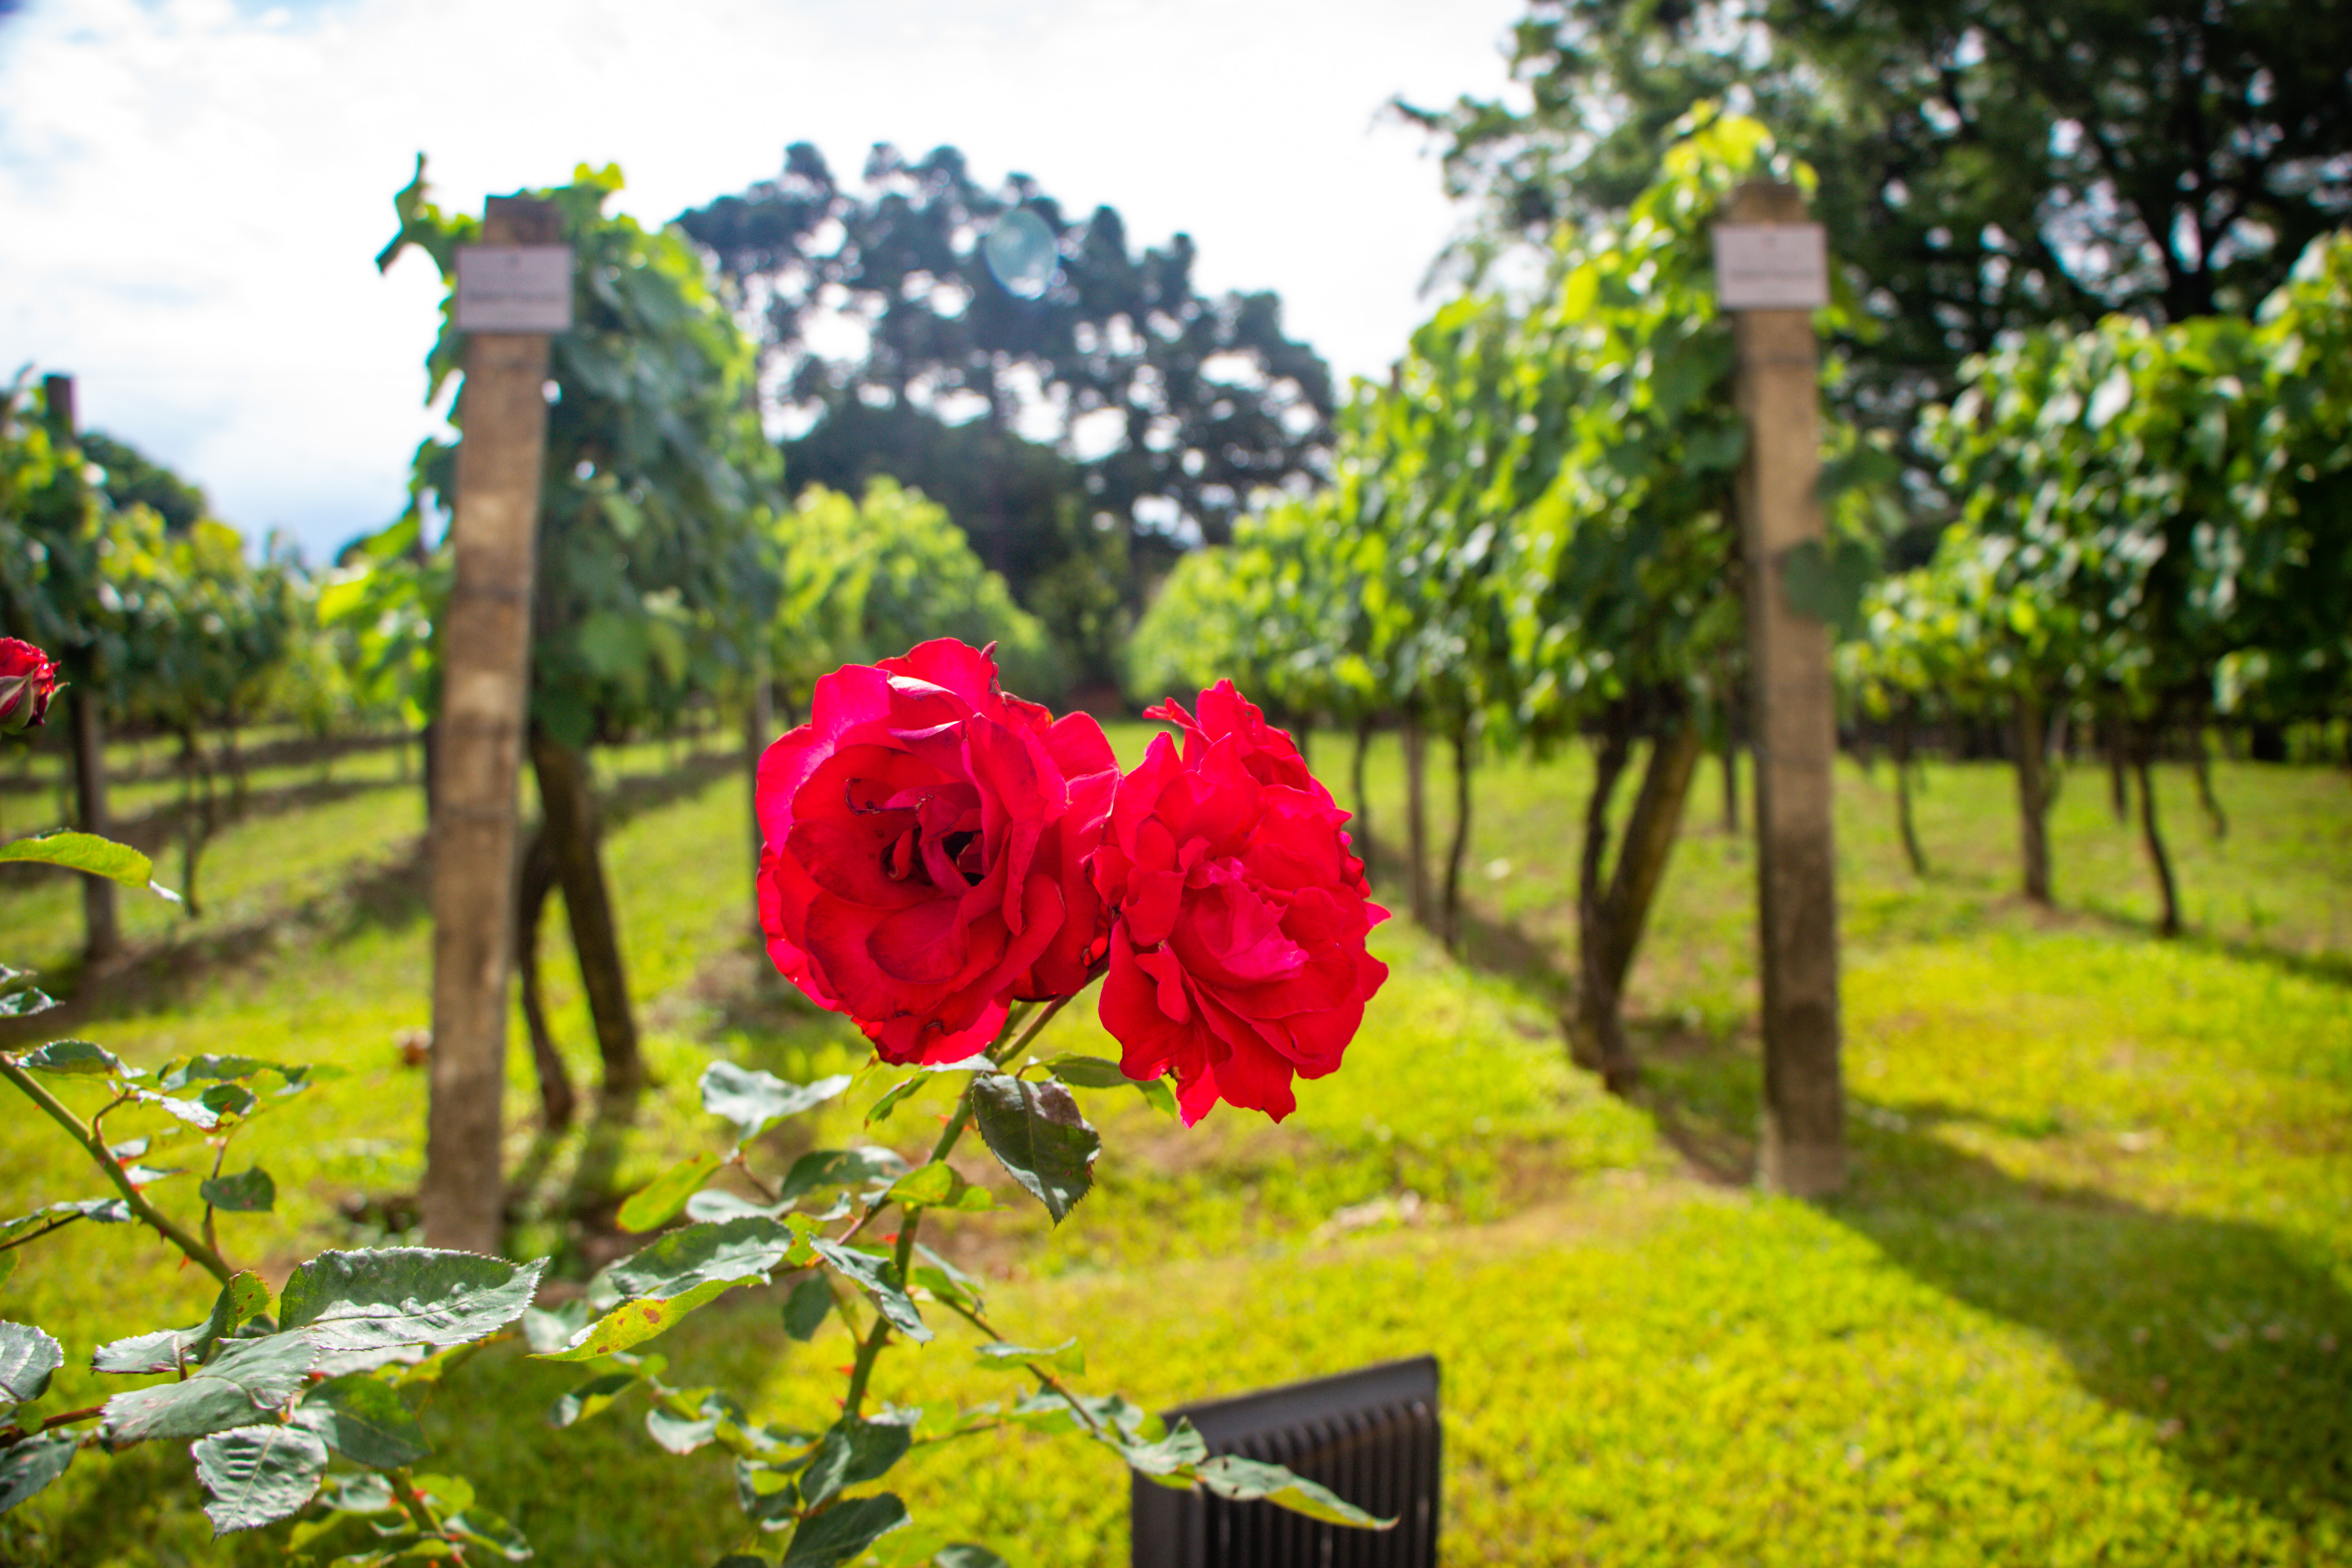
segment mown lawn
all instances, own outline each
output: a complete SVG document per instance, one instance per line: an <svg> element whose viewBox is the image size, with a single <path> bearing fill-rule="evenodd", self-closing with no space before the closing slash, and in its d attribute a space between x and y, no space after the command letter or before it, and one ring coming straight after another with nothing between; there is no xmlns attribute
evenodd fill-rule
<svg viewBox="0 0 2352 1568"><path fill-rule="evenodd" d="M2228 837L2211 837L2184 772L2158 775L2192 934L2159 943L2136 836L2109 815L2102 775L2073 774L2054 821L2059 911L2016 900L2011 780L1994 766L1931 767L1920 810L1932 874L1914 879L1895 845L1886 771L1841 776L1840 853L1854 1184L1817 1205L1755 1194L1750 849L1724 830L1710 763L1632 990L1649 1087L1621 1103L1565 1066L1555 1017L1572 923L1573 827L1589 767L1574 757L1483 772L1470 851L1467 966L1399 920L1376 936L1395 973L1340 1074L1307 1088L1282 1127L1223 1110L1188 1134L1124 1091L1089 1097L1108 1143L1097 1192L1052 1236L1033 1205L963 1220L942 1247L990 1281L992 1312L1008 1333L1083 1337L1092 1385L1160 1405L1433 1349L1444 1361L1450 1563L2332 1563L2352 1559L2352 795L2341 772L2219 766ZM383 1239L415 1184L424 1086L394 1039L427 1017L417 794L382 753L253 781L259 810L213 847L201 921L133 900L126 923L139 957L70 1026L142 1065L201 1048L340 1063L352 1071L247 1135L283 1194L277 1215L224 1221L227 1247L277 1272L317 1248ZM742 785L724 760L644 747L605 763L622 820L610 847L636 989L665 1089L631 1135L624 1184L714 1141L690 1087L714 1051L799 1077L863 1060L837 1023L780 997L749 950ZM562 1433L542 1413L577 1377L499 1347L467 1365L430 1415L446 1462L529 1531L546 1563L707 1563L741 1539L725 1461L660 1454L628 1402ZM924 1521L1039 1565L1125 1561L1125 1479L1076 1442L985 1437L923 1450L892 1479ZM51 1492L0 1522L0 1563L96 1564L275 1561L270 1540L209 1545L184 1453L152 1447L83 1461ZM21 1252L0 1312L58 1332L77 1360L100 1339L201 1316L211 1291L123 1227L81 1226ZM740 1291L657 1342L674 1384L729 1385L772 1417L824 1420L848 1354L836 1328L792 1344L772 1298ZM509 1163L530 1178L520 1243L582 1274L582 1243L552 1215L580 1142L536 1142L526 1058L515 1053ZM0 1116L0 1191L11 1212L97 1191L46 1121ZM1005 1390L950 1329L930 1348L886 1356L877 1391L902 1403L990 1398ZM0 883L0 956L59 965L74 943L72 889L28 878ZM881 1078L809 1126L769 1134L768 1161L856 1136ZM590 1037L553 917L547 936L560 1031L584 1081ZM1383 852L1399 843L1397 758L1375 750L1373 824ZM947 1102L944 1084L873 1131L912 1153ZM41 1408L67 1410L122 1384L68 1369ZM1059 1044L1107 1051L1089 1019L1065 1017ZM1320 737L1315 762L1343 779L1342 741ZM9 795L12 829L38 815Z"/></svg>

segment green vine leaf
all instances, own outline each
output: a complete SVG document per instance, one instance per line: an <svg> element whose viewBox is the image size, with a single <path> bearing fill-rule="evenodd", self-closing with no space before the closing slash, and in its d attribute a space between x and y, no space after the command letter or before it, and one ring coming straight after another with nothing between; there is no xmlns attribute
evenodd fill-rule
<svg viewBox="0 0 2352 1568"><path fill-rule="evenodd" d="M920 1318L892 1258L821 1238L814 1243L814 1249L825 1261L865 1290L885 1320L912 1341L924 1343L935 1336Z"/></svg>
<svg viewBox="0 0 2352 1568"><path fill-rule="evenodd" d="M972 1184L942 1161L920 1166L897 1180L884 1196L909 1206L938 1206L970 1212L983 1212L994 1206L994 1200L986 1189Z"/></svg>
<svg viewBox="0 0 2352 1568"><path fill-rule="evenodd" d="M1381 1519L1344 1500L1323 1486L1297 1476L1277 1464L1220 1454L1191 1467L1193 1475L1202 1486L1219 1496L1236 1501L1259 1500L1327 1522L1375 1530L1391 1529L1397 1521L1394 1518Z"/></svg>
<svg viewBox="0 0 2352 1568"><path fill-rule="evenodd" d="M819 1273L803 1279L790 1292L782 1310L783 1325L788 1335L795 1341L805 1342L813 1339L833 1308L834 1299L826 1279Z"/></svg>
<svg viewBox="0 0 2352 1568"><path fill-rule="evenodd" d="M91 834L62 830L0 845L0 862L35 862L54 865L103 878L135 888L150 887L153 865L148 857L129 847Z"/></svg>
<svg viewBox="0 0 2352 1568"><path fill-rule="evenodd" d="M615 1217L623 1230L638 1233L651 1232L677 1215L724 1163L719 1155L702 1152L667 1169L625 1200Z"/></svg>
<svg viewBox="0 0 2352 1568"><path fill-rule="evenodd" d="M948 1545L930 1558L930 1568L1011 1568L1005 1560L987 1548L973 1543L965 1542Z"/></svg>
<svg viewBox="0 0 2352 1568"><path fill-rule="evenodd" d="M812 1191L827 1187L859 1188L895 1179L908 1169L907 1162L888 1149L874 1146L845 1151L814 1151L796 1159L778 1190L779 1200L791 1202Z"/></svg>
<svg viewBox="0 0 2352 1568"><path fill-rule="evenodd" d="M58 1341L36 1326L0 1321L0 1405L26 1404L43 1395L54 1373L63 1365L63 1352Z"/></svg>
<svg viewBox="0 0 2352 1568"><path fill-rule="evenodd" d="M220 1211L234 1213L265 1213L274 1209L276 1194L275 1182L266 1171L257 1165L245 1172L227 1176L209 1178L200 1184L199 1194L205 1202Z"/></svg>
<svg viewBox="0 0 2352 1568"><path fill-rule="evenodd" d="M121 1059L99 1045L78 1039L54 1040L15 1059L22 1068L57 1076L103 1076L135 1078L144 1074L126 1071Z"/></svg>
<svg viewBox="0 0 2352 1568"><path fill-rule="evenodd" d="M877 1479L892 1468L912 1446L912 1421L846 1418L829 1428L818 1443L802 1474L799 1486L803 1508L817 1509L846 1488Z"/></svg>
<svg viewBox="0 0 2352 1568"><path fill-rule="evenodd" d="M604 1374L581 1384L560 1396L550 1408L547 1418L550 1425L561 1429L569 1427L591 1418L611 1405L613 1401L640 1380L638 1372L632 1370Z"/></svg>
<svg viewBox="0 0 2352 1568"><path fill-rule="evenodd" d="M602 1317L577 1332L562 1350L538 1352L541 1360L583 1361L626 1348L664 1332L685 1316L736 1287L761 1283L778 1265L803 1267L815 1259L806 1237L814 1223L795 1215L782 1222L758 1215L722 1222L698 1224L667 1233L630 1258L609 1267L591 1286L591 1305L611 1303Z"/></svg>
<svg viewBox="0 0 2352 1568"><path fill-rule="evenodd" d="M978 1353L983 1364L994 1364L1017 1370L1029 1362L1040 1363L1066 1376L1083 1376L1087 1360L1075 1336L1055 1346L1034 1347L992 1342L979 1347Z"/></svg>

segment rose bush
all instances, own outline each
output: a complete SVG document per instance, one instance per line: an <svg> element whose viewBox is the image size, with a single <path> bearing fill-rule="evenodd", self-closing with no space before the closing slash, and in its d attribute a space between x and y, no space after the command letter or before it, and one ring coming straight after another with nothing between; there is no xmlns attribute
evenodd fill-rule
<svg viewBox="0 0 2352 1568"><path fill-rule="evenodd" d="M1197 718L1172 700L1146 713L1181 728L1182 749L1166 733L1155 738L1144 762L1117 785L1107 838L1093 858L1095 882L1114 916L1100 1018L1123 1048L1122 1071L1137 1079L1173 1073L1184 1121L1196 1123L1220 1099L1282 1119L1295 1108L1292 1077L1318 1078L1337 1068L1388 968L1365 952L1366 934L1388 911L1370 902L1361 860L1350 853L1342 813L1289 741L1225 681L1201 694Z"/></svg>
<svg viewBox="0 0 2352 1568"><path fill-rule="evenodd" d="M29 727L41 725L58 685L55 664L42 649L15 638L0 638L0 734L16 734Z"/></svg>
<svg viewBox="0 0 2352 1568"><path fill-rule="evenodd" d="M873 667L845 666L815 684L811 721L775 742L761 760L756 802L764 841L760 897L771 956L781 971L820 1004L852 1017L889 1063L947 1063L971 1058L998 1036L1013 1002L1070 995L1085 985L1103 950L1101 906L1082 863L1099 836L1117 764L1098 723L1082 713L1054 721L1044 708L1004 696L990 653L943 638Z"/></svg>

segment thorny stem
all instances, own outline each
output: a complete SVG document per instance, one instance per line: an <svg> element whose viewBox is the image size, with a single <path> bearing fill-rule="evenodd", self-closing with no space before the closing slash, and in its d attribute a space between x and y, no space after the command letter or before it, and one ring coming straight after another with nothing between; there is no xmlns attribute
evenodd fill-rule
<svg viewBox="0 0 2352 1568"><path fill-rule="evenodd" d="M0 1073L75 1137L127 1202L135 1214L226 1287L235 1272L214 1248L164 1215L129 1180L92 1124L87 1126L13 1058L0 1053Z"/></svg>
<svg viewBox="0 0 2352 1568"><path fill-rule="evenodd" d="M405 1466L391 1470L394 1495L421 1533L430 1536L439 1536L441 1527L424 1506L409 1469Z"/></svg>
<svg viewBox="0 0 2352 1568"><path fill-rule="evenodd" d="M1018 1004L1009 1014L1003 1035L985 1054L999 1068L1020 1054L1073 996L1055 997L1031 1014L1028 1004ZM845 1419L856 1419L867 1391L874 1365L891 1331L888 1321L878 1310L869 1332L860 1341L844 1400ZM929 1163L943 1161L969 1126L973 1111L972 1086L977 1075L966 1087L929 1156ZM900 1281L908 1279L916 1236L922 1215L921 1206L901 1205L904 1219L897 1237L894 1259ZM877 1200L839 1240L844 1245L857 1237L887 1205ZM1041 1373L1066 1398L1067 1391ZM1088 1417L1087 1424L1100 1436L1100 1430Z"/></svg>
<svg viewBox="0 0 2352 1568"><path fill-rule="evenodd" d="M203 1222L203 1237L206 1245L217 1251L218 1247L215 1226L215 1205L208 1200L205 1205ZM217 1145L215 1163L211 1179L217 1181L226 1158L229 1136L224 1135Z"/></svg>
<svg viewBox="0 0 2352 1568"><path fill-rule="evenodd" d="M1023 1364L1038 1379L1042 1386L1061 1397L1076 1417L1094 1436L1108 1442L1116 1441L1085 1405L1051 1371L1033 1361L1024 1361ZM999 1343L1003 1343L1003 1336L977 1310L952 1300L944 1300L949 1308Z"/></svg>
<svg viewBox="0 0 2352 1568"><path fill-rule="evenodd" d="M85 1216L80 1214L75 1213L51 1221L40 1229L20 1237L0 1242L0 1252L26 1245Z"/></svg>
<svg viewBox="0 0 2352 1568"><path fill-rule="evenodd" d="M730 1162L743 1177L767 1203L772 1205L780 1201L775 1192L760 1180L751 1171L739 1145L732 1156Z"/></svg>
<svg viewBox="0 0 2352 1568"><path fill-rule="evenodd" d="M1021 1053L1063 1007L1078 994L1054 998L1008 1047L990 1053L992 1058L1001 1067Z"/></svg>
<svg viewBox="0 0 2352 1568"><path fill-rule="evenodd" d="M104 1405L100 1405L65 1413L51 1416L28 1431L13 1426L0 1428L0 1451L58 1426L103 1415Z"/></svg>

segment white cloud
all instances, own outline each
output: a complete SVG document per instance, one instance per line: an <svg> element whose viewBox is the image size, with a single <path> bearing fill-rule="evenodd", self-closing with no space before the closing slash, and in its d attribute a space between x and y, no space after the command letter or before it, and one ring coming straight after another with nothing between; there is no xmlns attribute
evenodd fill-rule
<svg viewBox="0 0 2352 1568"><path fill-rule="evenodd" d="M696 5L428 0L252 10L215 0L35 0L0 32L0 367L33 361L79 374L84 420L140 444L207 486L223 512L252 531L283 526L317 554L397 510L407 455L432 423L418 403L438 283L415 257L379 279L371 259L392 228L389 200L423 149L444 205L476 208L488 192L562 182L576 161L621 163L631 183L617 205L650 223L774 173L788 141L814 142L845 176L884 138L915 153L952 142L983 179L1023 170L1076 212L1115 205L1139 244L1185 228L1199 241L1202 286L1278 289L1291 330L1315 342L1342 374L1377 372L1423 312L1418 280L1454 221L1414 134L1375 121L1391 93L1438 100L1501 85L1500 37L1518 0L723 0Z"/></svg>

